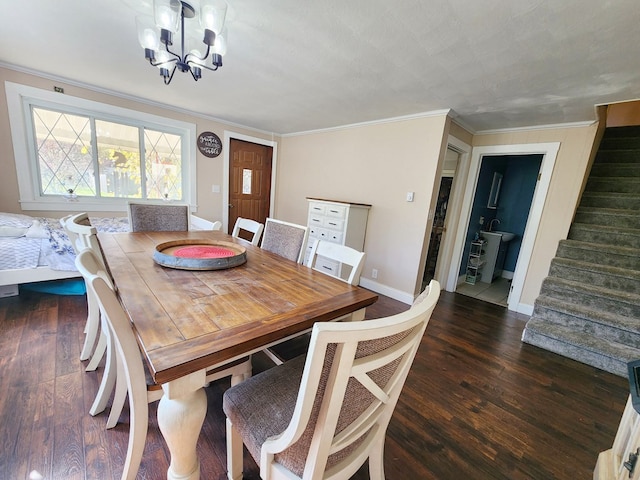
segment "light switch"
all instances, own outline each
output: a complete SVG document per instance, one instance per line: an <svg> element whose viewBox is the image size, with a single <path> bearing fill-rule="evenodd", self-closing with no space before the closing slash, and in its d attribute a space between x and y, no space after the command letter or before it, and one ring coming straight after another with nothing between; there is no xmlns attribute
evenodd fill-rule
<svg viewBox="0 0 640 480"><path fill-rule="evenodd" d="M214 185L216 184L212 185L212 193L220 193L220 185Z"/></svg>
<svg viewBox="0 0 640 480"><path fill-rule="evenodd" d="M408 202L413 202L414 198L414 192L410 191L408 193L407 191L406 200Z"/></svg>

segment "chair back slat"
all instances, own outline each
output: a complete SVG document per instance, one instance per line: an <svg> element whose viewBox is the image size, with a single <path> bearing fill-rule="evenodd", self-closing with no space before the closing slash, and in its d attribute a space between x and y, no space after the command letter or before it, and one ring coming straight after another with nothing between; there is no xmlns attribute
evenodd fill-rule
<svg viewBox="0 0 640 480"><path fill-rule="evenodd" d="M234 225L232 232L232 236L238 238L242 238L241 233L243 230L251 233L252 235L251 239L247 240L256 246L259 244L264 228L264 225L254 220L241 217L238 217Z"/></svg>

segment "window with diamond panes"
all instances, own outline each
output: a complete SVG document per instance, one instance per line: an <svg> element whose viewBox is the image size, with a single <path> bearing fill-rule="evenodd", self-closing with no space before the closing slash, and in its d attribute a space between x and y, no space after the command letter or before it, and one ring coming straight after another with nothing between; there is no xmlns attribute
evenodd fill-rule
<svg viewBox="0 0 640 480"><path fill-rule="evenodd" d="M145 165L147 198L155 199L160 198L182 198L182 178L181 139L180 135L145 129Z"/></svg>
<svg viewBox="0 0 640 480"><path fill-rule="evenodd" d="M39 174L41 195L62 195L74 192L79 194L92 196L96 195L92 155L90 119L86 117L42 109L33 108L33 122L36 141L37 163Z"/></svg>
<svg viewBox="0 0 640 480"><path fill-rule="evenodd" d="M35 137L40 191L42 195L63 195L72 193L78 196L106 198L138 198L179 200L183 199L182 182L181 135L74 114L33 107L32 112ZM144 162L140 160L144 154Z"/></svg>

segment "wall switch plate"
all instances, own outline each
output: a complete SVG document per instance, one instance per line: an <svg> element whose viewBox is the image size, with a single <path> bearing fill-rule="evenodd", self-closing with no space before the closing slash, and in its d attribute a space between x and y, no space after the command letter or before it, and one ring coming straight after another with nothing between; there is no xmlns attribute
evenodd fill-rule
<svg viewBox="0 0 640 480"><path fill-rule="evenodd" d="M378 274L378 270L376 269L372 269L372 279L377 279Z"/></svg>
<svg viewBox="0 0 640 480"><path fill-rule="evenodd" d="M407 192L406 199L407 202L413 202L414 200L414 192L410 191L411 192Z"/></svg>
<svg viewBox="0 0 640 480"><path fill-rule="evenodd" d="M214 185L216 184L212 185L212 193L220 193L220 185Z"/></svg>

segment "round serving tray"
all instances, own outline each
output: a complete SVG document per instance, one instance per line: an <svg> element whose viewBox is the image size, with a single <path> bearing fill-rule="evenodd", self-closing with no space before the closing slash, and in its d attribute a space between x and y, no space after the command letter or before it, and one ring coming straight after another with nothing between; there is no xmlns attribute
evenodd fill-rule
<svg viewBox="0 0 640 480"><path fill-rule="evenodd" d="M246 260L246 249L234 243L221 241L211 241L204 239L181 239L162 243L157 245L153 256L154 261L160 265L171 268L187 270L216 270L232 268L244 264Z"/></svg>

